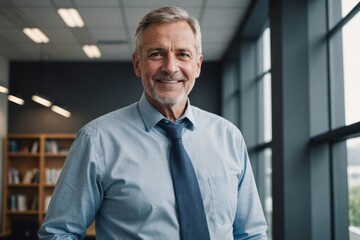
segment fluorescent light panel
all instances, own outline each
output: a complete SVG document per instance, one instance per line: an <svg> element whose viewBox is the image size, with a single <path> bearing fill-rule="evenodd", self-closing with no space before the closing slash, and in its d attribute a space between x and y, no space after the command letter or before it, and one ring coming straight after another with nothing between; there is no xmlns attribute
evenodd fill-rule
<svg viewBox="0 0 360 240"><path fill-rule="evenodd" d="M26 102L22 99L13 95L9 95L8 98L8 100L17 104L22 105Z"/></svg>
<svg viewBox="0 0 360 240"><path fill-rule="evenodd" d="M84 45L83 48L83 50L89 58L99 58L101 57L101 53L97 46L95 45Z"/></svg>
<svg viewBox="0 0 360 240"><path fill-rule="evenodd" d="M32 100L44 106L49 107L53 104L48 100L43 97L42 97L38 95L33 95L32 98Z"/></svg>
<svg viewBox="0 0 360 240"><path fill-rule="evenodd" d="M72 28L77 27L83 27L84 25L84 23L79 13L76 9L70 8L69 9L61 8L62 9L58 9L58 13L66 24L67 26Z"/></svg>
<svg viewBox="0 0 360 240"><path fill-rule="evenodd" d="M23 31L28 37L36 43L48 43L49 41L49 39L40 29L36 28L24 28Z"/></svg>
<svg viewBox="0 0 360 240"><path fill-rule="evenodd" d="M72 114L68 111L56 105L53 105L51 108L51 110L65 117L69 118L71 115Z"/></svg>
<svg viewBox="0 0 360 240"><path fill-rule="evenodd" d="M4 93L8 93L9 92L8 88L4 87L5 86L0 86L0 92Z"/></svg>

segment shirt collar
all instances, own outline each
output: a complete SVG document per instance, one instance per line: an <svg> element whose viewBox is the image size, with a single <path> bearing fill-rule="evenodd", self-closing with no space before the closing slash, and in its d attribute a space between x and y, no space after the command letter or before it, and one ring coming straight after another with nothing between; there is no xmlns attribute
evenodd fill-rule
<svg viewBox="0 0 360 240"><path fill-rule="evenodd" d="M138 104L140 113L146 127L146 130L149 132L158 122L164 118L164 116L154 107L153 107L147 99L144 93L143 93ZM190 102L189 98L187 101L187 107L184 114L180 118L179 120L186 118L192 123L187 125L193 130L196 129L196 124Z"/></svg>

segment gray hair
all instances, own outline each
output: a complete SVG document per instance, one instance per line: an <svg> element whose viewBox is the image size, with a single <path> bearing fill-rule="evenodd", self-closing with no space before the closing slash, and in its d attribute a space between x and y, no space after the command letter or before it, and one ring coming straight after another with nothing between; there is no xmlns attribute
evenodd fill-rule
<svg viewBox="0 0 360 240"><path fill-rule="evenodd" d="M168 7L164 7L155 9L150 12L143 17L139 23L135 35L135 51L140 57L141 53L141 49L143 34L145 30L150 24L155 23L169 23L182 21L186 21L194 32L196 43L195 41L195 46L198 54L202 54L201 31L200 26L198 20L187 13L184 9L173 6Z"/></svg>

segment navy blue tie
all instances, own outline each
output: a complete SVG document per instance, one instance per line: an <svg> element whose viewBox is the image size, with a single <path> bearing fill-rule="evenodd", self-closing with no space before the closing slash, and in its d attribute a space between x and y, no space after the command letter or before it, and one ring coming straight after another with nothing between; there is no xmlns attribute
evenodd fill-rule
<svg viewBox="0 0 360 240"><path fill-rule="evenodd" d="M184 240L209 240L210 238L202 199L196 175L190 159L183 145L182 138L182 131L186 124L186 121L179 124L165 123L161 121L157 125L164 129L168 137L172 142L170 158L170 164L173 183L175 194L178 215L180 227L181 239Z"/></svg>

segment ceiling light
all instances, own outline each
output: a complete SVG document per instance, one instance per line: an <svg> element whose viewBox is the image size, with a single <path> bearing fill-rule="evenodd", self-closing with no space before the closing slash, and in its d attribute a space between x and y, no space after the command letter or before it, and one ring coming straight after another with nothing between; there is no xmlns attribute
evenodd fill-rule
<svg viewBox="0 0 360 240"><path fill-rule="evenodd" d="M58 13L61 17L68 27L73 27L71 28L78 27L83 27L84 25L84 23L79 13L76 9L70 8L69 9L61 8L62 9L58 9Z"/></svg>
<svg viewBox="0 0 360 240"><path fill-rule="evenodd" d="M69 118L71 115L71 113L63 108L56 105L53 105L51 108L51 110L65 117Z"/></svg>
<svg viewBox="0 0 360 240"><path fill-rule="evenodd" d="M52 105L51 101L47 100L45 97L41 96L40 96L37 94L36 94L32 96L32 100L44 106L49 107Z"/></svg>
<svg viewBox="0 0 360 240"><path fill-rule="evenodd" d="M39 29L37 28L24 28L23 31L26 35L36 43L48 43L49 41L48 37Z"/></svg>
<svg viewBox="0 0 360 240"><path fill-rule="evenodd" d="M97 46L95 45L84 45L83 48L83 50L89 58L99 58L101 57L101 53Z"/></svg>
<svg viewBox="0 0 360 240"><path fill-rule="evenodd" d="M22 105L26 102L21 98L13 95L9 95L8 98L8 100L17 104Z"/></svg>
<svg viewBox="0 0 360 240"><path fill-rule="evenodd" d="M9 92L8 88L5 87L0 85L0 92L4 93L8 93Z"/></svg>

